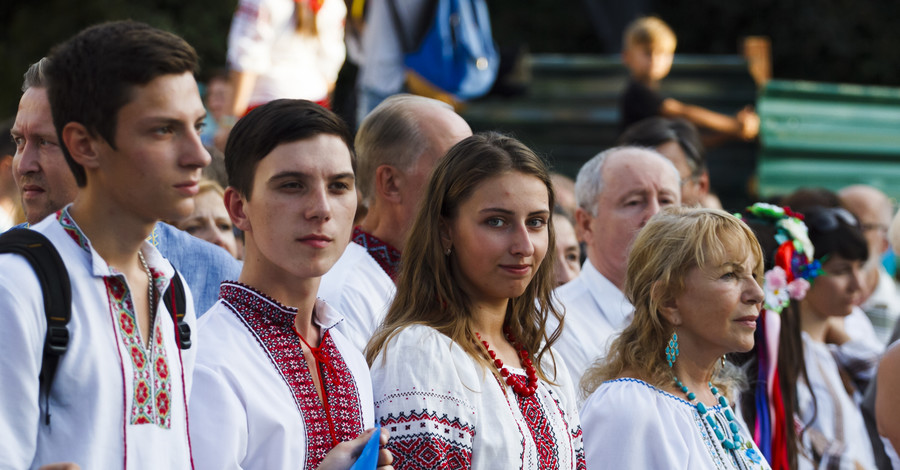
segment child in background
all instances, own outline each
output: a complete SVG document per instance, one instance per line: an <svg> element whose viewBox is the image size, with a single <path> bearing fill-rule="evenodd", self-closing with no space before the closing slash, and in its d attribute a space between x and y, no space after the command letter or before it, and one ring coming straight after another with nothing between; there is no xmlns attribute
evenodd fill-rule
<svg viewBox="0 0 900 470"><path fill-rule="evenodd" d="M666 23L655 17L642 17L631 23L625 32L624 41L623 61L630 73L630 81L620 99L621 123L623 129L638 121L652 116L679 117L684 118L701 128L729 137L750 140L757 136L759 128L759 118L749 105L734 117L722 114L697 106L688 104L662 96L659 92L660 81L668 75L671 68L677 41L674 33Z"/></svg>

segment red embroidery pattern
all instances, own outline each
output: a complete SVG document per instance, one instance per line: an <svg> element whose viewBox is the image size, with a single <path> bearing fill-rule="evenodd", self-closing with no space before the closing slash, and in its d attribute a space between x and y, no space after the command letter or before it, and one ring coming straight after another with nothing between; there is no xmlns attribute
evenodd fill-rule
<svg viewBox="0 0 900 470"><path fill-rule="evenodd" d="M401 253L396 248L364 231L359 227L355 227L352 236L352 241L366 249L368 253L389 276L392 280L396 281L396 277L399 269Z"/></svg>
<svg viewBox="0 0 900 470"><path fill-rule="evenodd" d="M323 386L327 410L323 408L315 388L310 371L302 353L300 340L292 329L297 309L287 307L249 287L237 283L223 282L219 295L255 337L293 394L295 402L307 428L307 457L305 468L314 470L333 446L334 440L345 441L358 437L364 429L360 396L356 385L356 381L326 329L318 350L328 359L329 366L322 367ZM329 414L334 431L334 437L329 428Z"/></svg>
<svg viewBox="0 0 900 470"><path fill-rule="evenodd" d="M411 410L409 414L401 413L398 417L391 413L381 419L381 425L390 431L391 436L387 447L394 456L394 468L399 470L416 469L454 469L471 468L472 456L472 444L475 432L473 427L457 418L450 420L446 414L439 417L433 412L425 410L418 412Z"/></svg>
<svg viewBox="0 0 900 470"><path fill-rule="evenodd" d="M540 467L542 469L558 469L559 465L557 436L555 436L554 429L545 413L537 394L526 397L516 394L514 394L517 399L519 407L533 438L537 450Z"/></svg>
<svg viewBox="0 0 900 470"><path fill-rule="evenodd" d="M56 213L57 220L58 220L64 230L81 248L90 253L91 250L89 241L83 234L75 223L68 212L68 208L64 208Z"/></svg>
<svg viewBox="0 0 900 470"><path fill-rule="evenodd" d="M122 277L118 276L107 276L105 280L112 307L119 320L118 324L122 341L129 352L133 370L133 391L130 423L135 424L155 424L166 429L171 428L170 402L171 398L171 386L165 349L159 322L154 327L153 340L151 344L149 358L135 327L134 309L131 296Z"/></svg>

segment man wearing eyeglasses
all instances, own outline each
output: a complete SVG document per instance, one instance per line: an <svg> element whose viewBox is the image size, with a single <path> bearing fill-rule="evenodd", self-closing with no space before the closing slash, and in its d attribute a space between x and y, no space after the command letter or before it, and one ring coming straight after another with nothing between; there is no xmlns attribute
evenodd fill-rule
<svg viewBox="0 0 900 470"><path fill-rule="evenodd" d="M890 247L887 235L894 211L890 200L882 191L867 185L854 185L843 188L839 193L841 203L858 219L869 248L869 258L863 267L863 295L865 300L860 306L871 321L879 340L887 344L900 314L900 294L892 278L882 264L882 258Z"/></svg>

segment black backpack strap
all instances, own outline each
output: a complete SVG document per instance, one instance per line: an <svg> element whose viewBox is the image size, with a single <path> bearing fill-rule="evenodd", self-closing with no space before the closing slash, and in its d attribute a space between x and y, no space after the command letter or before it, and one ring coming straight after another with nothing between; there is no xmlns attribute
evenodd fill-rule
<svg viewBox="0 0 900 470"><path fill-rule="evenodd" d="M183 284L180 276L176 269L168 288L163 296L164 302L168 310L171 314L175 328L175 334L181 349L185 350L191 348L191 332L190 327L184 319L186 311L186 298Z"/></svg>
<svg viewBox="0 0 900 470"><path fill-rule="evenodd" d="M58 252L50 241L42 234L31 229L20 228L10 230L0 235L0 253L13 253L23 256L31 265L42 287L47 325L40 376L41 395L45 402L45 421L48 426L50 422L49 403L49 394L60 359L67 349L69 341L67 325L71 315L71 285L67 270Z"/></svg>

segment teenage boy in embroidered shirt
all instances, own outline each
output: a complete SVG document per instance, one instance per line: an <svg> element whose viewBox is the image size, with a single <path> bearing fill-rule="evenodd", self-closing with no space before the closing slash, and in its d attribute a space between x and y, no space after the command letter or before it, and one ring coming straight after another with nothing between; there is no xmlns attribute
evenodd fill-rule
<svg viewBox="0 0 900 470"><path fill-rule="evenodd" d="M226 144L225 157L229 183L224 198L233 223L245 233L245 262L238 282L222 282L220 300L202 317L197 329L200 337L194 390L190 400L192 441L198 467L218 470L242 468L316 468L327 452L340 442L356 438L374 423L373 398L369 371L363 356L335 326L344 319L325 302L316 298L321 276L333 265L349 242L356 205L354 182L355 161L349 128L334 113L306 100L276 100L254 109L235 125ZM390 454L384 450L381 464L390 464Z"/></svg>
<svg viewBox="0 0 900 470"><path fill-rule="evenodd" d="M191 468L186 397L190 391L195 347L181 351L173 319L160 298L172 281L173 268L146 239L158 220L179 218L191 212L201 169L211 161L198 136L205 113L193 74L197 65L196 51L179 37L137 22L104 23L84 30L55 49L50 58L48 93L57 136L79 188L74 203L31 227L47 236L62 255L72 283L72 316L68 324L69 346L62 358L47 399L39 399L39 375L46 324L41 287L24 259L15 255L0 255L0 310L4 315L4 326L0 331L0 383L6 384L0 397L0 455L10 468L34 468L50 462L71 461L87 469ZM195 316L187 287L186 321L193 327Z"/></svg>

